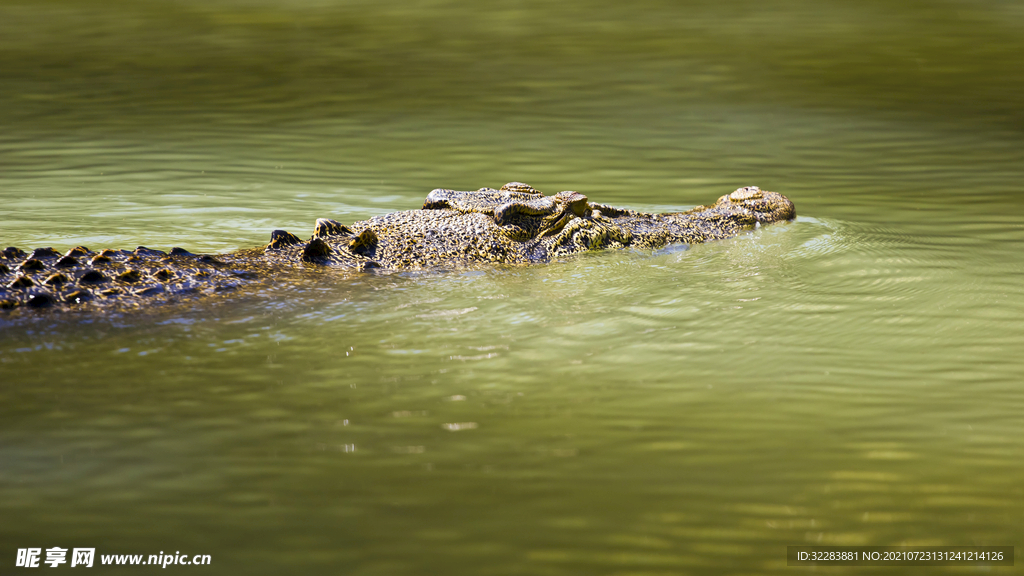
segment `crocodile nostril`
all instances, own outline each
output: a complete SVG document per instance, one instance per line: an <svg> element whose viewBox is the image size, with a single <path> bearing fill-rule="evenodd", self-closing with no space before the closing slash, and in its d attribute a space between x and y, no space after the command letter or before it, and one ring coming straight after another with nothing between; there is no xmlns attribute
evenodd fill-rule
<svg viewBox="0 0 1024 576"><path fill-rule="evenodd" d="M762 198L762 193L758 186L751 186L740 188L730 194L729 199L734 202L738 202L746 200Z"/></svg>

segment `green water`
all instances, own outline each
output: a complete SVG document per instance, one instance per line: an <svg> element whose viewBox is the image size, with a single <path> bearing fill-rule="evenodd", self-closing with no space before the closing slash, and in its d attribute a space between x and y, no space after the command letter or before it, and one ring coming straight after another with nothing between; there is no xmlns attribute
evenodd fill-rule
<svg viewBox="0 0 1024 576"><path fill-rule="evenodd" d="M605 253L532 268L326 278L275 297L86 322L0 323L0 573L12 573L18 547L96 547L98 554L210 553L215 574L785 574L787 544L1024 545L1024 203L1024 10L1019 2L561 2L353 2L244 0L119 2L0 1L0 241L4 246L185 247L195 251L226 251L264 243L276 227L307 235L318 216L349 222L419 205L432 187L474 189L520 179L548 193L577 189L595 201L649 210L673 210L708 202L744 184L784 192L797 204L798 220L689 250ZM156 568L96 568L96 572L142 573Z"/></svg>

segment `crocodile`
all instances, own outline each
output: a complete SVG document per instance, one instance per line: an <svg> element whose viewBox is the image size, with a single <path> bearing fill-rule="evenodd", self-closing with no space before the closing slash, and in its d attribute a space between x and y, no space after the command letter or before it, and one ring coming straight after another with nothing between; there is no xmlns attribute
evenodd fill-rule
<svg viewBox="0 0 1024 576"><path fill-rule="evenodd" d="M590 202L584 194L570 190L547 196L526 184L512 181L499 189L485 188L475 191L431 190L420 209L392 213L345 225L330 219L318 219L308 241L284 230L274 230L267 245L225 254L194 254L177 246L166 252L141 246L132 251L107 249L96 252L80 245L62 253L48 247L27 252L11 246L0 253L0 309L72 309L86 307L138 309L164 302L174 302L231 292L243 287L265 285L290 271L335 267L354 271L464 268L488 264L519 265L550 262L571 255L604 249L657 249L672 244L694 244L728 238L761 225L795 218L794 204L781 194L749 186L722 196L714 203L681 212L652 214Z"/></svg>

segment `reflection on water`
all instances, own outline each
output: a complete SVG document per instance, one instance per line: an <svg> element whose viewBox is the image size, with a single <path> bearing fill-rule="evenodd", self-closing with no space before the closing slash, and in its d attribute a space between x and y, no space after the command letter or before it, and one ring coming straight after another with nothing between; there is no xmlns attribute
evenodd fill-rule
<svg viewBox="0 0 1024 576"><path fill-rule="evenodd" d="M1019 544L1024 482L1019 351L1024 343L1020 187L1024 162L1019 101L1022 12L1009 2L955 2L903 8L881 3L686 4L499 3L485 13L463 3L218 2L6 3L0 6L0 191L4 245L233 249L260 244L275 227L306 234L318 216L350 221L417 206L432 187L471 189L522 179L545 191L577 189L594 200L653 211L703 204L743 184L779 190L797 202L798 220L706 246L597 254L540 267L324 277L264 298L128 317L0 325L0 512L20 522L0 527L3 563L16 547L93 546L106 553L208 552L224 573L522 573L783 573L786 544Z"/></svg>

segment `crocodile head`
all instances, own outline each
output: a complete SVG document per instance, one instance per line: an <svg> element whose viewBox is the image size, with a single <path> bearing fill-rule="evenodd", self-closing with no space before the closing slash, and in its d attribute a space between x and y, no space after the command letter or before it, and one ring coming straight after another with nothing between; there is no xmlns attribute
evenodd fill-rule
<svg viewBox="0 0 1024 576"><path fill-rule="evenodd" d="M792 203L782 195L752 187L742 188L720 198L713 206L701 206L687 212L659 215L642 213L589 203L585 195L568 190L548 197L526 184L512 182L498 189L484 188L474 191L434 190L427 196L422 209L388 214L346 226L332 220L318 219L314 235L306 242L284 231L275 231L264 252L268 259L281 262L302 262L362 269L379 267L395 269L458 266L482 262L503 263L544 262L555 256L620 247L656 248L672 242L693 243L727 237L754 225L790 219L795 215Z"/></svg>
<svg viewBox="0 0 1024 576"><path fill-rule="evenodd" d="M748 214L755 221L759 224L765 224L790 220L795 217L795 208L793 203L783 195L775 192L764 191L754 185L740 188L729 194L724 195L716 201L714 208ZM709 207L699 207L689 212L695 212Z"/></svg>

